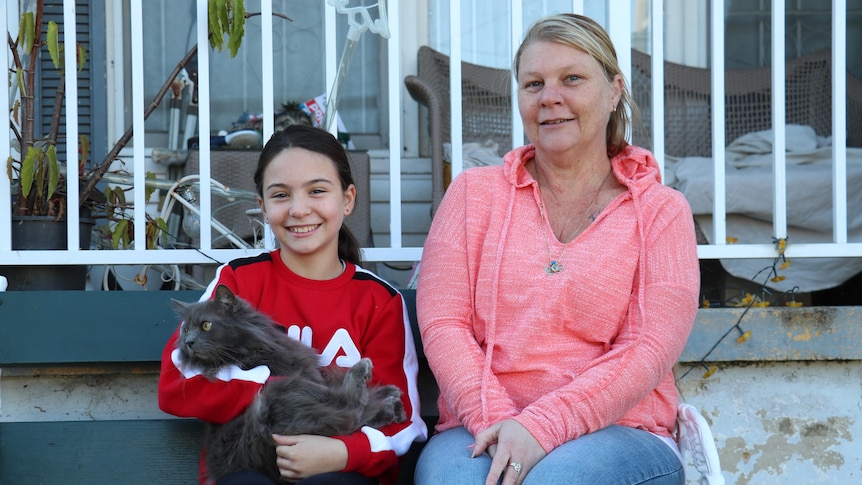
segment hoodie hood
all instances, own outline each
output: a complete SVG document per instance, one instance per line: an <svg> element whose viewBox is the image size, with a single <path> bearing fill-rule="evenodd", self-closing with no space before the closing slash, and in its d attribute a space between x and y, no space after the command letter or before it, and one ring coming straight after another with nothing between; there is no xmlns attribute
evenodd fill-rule
<svg viewBox="0 0 862 485"><path fill-rule="evenodd" d="M635 197L640 194L648 187L662 182L658 163L652 153L643 148L629 145L610 160L615 176L619 182L626 186ZM521 188L530 185L534 180L524 167L526 163L534 158L536 150L534 145L527 145L513 149L504 156L504 175L515 188Z"/></svg>

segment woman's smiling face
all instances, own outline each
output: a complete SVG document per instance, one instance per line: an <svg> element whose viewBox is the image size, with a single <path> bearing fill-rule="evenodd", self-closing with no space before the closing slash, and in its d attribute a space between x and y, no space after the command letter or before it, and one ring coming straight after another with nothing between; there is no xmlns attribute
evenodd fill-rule
<svg viewBox="0 0 862 485"><path fill-rule="evenodd" d="M574 149L581 151L599 148L606 151L606 132L610 115L620 98L623 80L618 76L609 82L599 62L582 50L560 43L545 41L537 41L525 47L521 57L517 76L519 109L527 137L541 151L548 153L561 153Z"/></svg>
<svg viewBox="0 0 862 485"><path fill-rule="evenodd" d="M265 169L263 180L261 207L265 218L281 246L282 252L287 251L287 256L306 259L320 256L337 259L338 235L345 216L352 211L356 193L353 184L344 190L334 164L327 156L300 148L290 148L277 154Z"/></svg>

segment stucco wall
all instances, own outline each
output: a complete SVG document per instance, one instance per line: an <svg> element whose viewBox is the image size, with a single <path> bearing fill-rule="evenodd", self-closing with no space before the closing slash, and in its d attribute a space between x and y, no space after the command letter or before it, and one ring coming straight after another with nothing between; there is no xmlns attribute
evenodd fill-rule
<svg viewBox="0 0 862 485"><path fill-rule="evenodd" d="M800 308L735 309L700 310L696 326L677 369L678 385L682 399L696 406L710 423L720 456L723 474L728 484L831 484L862 483L862 324L861 307L804 307ZM750 331L750 337L741 343L737 341L738 336ZM718 368L709 378L702 377L711 366Z"/></svg>
<svg viewBox="0 0 862 485"><path fill-rule="evenodd" d="M701 379L702 372L691 374L678 383L683 400L696 406L710 423L720 457L723 474L728 484L839 484L862 483L862 361L834 362L767 362L723 365L708 379Z"/></svg>

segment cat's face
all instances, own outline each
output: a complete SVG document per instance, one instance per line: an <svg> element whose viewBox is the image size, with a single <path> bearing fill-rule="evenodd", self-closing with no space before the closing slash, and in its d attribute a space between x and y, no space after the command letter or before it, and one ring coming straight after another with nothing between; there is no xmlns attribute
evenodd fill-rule
<svg viewBox="0 0 862 485"><path fill-rule="evenodd" d="M234 365L244 369L250 369L260 365L283 361L283 354L310 352L310 359L317 363L317 353L287 336L283 327L277 324L268 316L258 311L249 303L237 297L224 285L217 287L214 299L193 303L174 302L174 307L183 322L177 344L183 362L196 368L208 375L213 375L222 367Z"/></svg>
<svg viewBox="0 0 862 485"><path fill-rule="evenodd" d="M236 356L234 350L236 342L244 340L242 323L244 307L226 287L220 286L214 299L201 302L189 303L174 301L174 307L182 322L177 346L184 362L207 368L217 368L229 363L236 363Z"/></svg>

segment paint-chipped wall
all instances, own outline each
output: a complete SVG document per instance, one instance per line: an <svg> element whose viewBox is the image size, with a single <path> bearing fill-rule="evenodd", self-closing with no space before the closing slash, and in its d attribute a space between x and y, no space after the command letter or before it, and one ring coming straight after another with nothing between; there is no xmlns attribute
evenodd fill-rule
<svg viewBox="0 0 862 485"><path fill-rule="evenodd" d="M862 484L862 312L859 307L823 307L819 308L733 309L700 310L696 326L677 371L679 389L683 400L696 406L710 424L719 452L723 474L728 484ZM717 368L709 378L702 377L713 365ZM750 331L750 338L741 342L736 338ZM708 351L720 340L715 349Z"/></svg>
<svg viewBox="0 0 862 485"><path fill-rule="evenodd" d="M862 483L862 361L846 362L776 362L741 365L732 364L723 366L707 380L692 374L678 383L682 398L697 407L710 424L719 452L723 474L728 484L841 484Z"/></svg>

